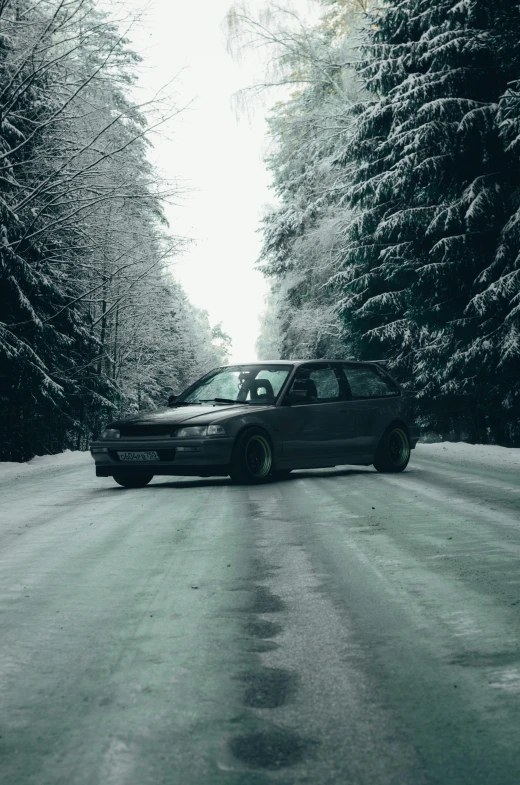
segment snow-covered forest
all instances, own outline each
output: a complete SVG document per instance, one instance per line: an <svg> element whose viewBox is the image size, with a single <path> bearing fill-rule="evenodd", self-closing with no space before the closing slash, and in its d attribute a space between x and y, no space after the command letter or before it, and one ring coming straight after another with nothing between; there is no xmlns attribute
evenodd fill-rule
<svg viewBox="0 0 520 785"><path fill-rule="evenodd" d="M520 3L504 0L321 0L323 14L313 25L303 24L291 7L272 3L260 14L246 4L236 4L228 16L230 48L236 53L269 52L266 73L244 96L279 91L270 114L271 146L268 161L278 202L264 217L262 267L272 284L258 347L260 356L388 359L390 369L403 384L418 391L423 425L442 434L508 445L520 445Z"/></svg>
<svg viewBox="0 0 520 785"><path fill-rule="evenodd" d="M3 460L25 460L35 454L54 453L66 447L81 449L114 411L144 408L157 403L227 357L229 340L219 327L211 329L206 313L195 310L166 266L184 242L171 233L164 217L164 206L178 191L175 183L163 182L149 163L148 150L154 135L178 110L161 95L140 105L135 98L138 60L127 39L132 20L103 14L94 0L0 0L0 451Z"/></svg>

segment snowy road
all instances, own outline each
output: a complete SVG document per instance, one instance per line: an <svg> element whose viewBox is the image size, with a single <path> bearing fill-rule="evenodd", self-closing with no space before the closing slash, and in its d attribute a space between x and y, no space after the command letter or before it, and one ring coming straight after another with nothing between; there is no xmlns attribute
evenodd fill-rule
<svg viewBox="0 0 520 785"><path fill-rule="evenodd" d="M0 473L0 782L4 785L350 785L517 785L520 781L520 467L512 462L466 460L460 452L420 446L403 476L384 476L367 469L296 472L286 481L262 487L235 487L227 480L158 479L142 490L123 490L108 480L96 479L89 455L66 455L31 470Z"/></svg>

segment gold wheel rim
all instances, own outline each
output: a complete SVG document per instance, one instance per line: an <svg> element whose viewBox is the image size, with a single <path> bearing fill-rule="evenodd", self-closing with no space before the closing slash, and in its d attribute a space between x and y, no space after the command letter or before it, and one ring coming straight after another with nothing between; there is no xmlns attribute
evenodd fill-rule
<svg viewBox="0 0 520 785"><path fill-rule="evenodd" d="M265 438L259 435L255 435L250 438L247 443L245 453L246 464L249 472L256 479L262 479L268 474L272 466L272 455L269 443Z"/></svg>
<svg viewBox="0 0 520 785"><path fill-rule="evenodd" d="M388 452L390 460L394 466L398 467L404 464L408 461L410 453L410 447L407 435L401 428L394 428L389 436L388 445Z"/></svg>

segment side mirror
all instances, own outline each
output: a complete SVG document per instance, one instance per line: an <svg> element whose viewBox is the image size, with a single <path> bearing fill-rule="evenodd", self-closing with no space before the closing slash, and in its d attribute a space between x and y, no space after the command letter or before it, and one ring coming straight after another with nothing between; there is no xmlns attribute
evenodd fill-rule
<svg viewBox="0 0 520 785"><path fill-rule="evenodd" d="M178 396L173 394L168 397L168 407L173 406L177 400Z"/></svg>

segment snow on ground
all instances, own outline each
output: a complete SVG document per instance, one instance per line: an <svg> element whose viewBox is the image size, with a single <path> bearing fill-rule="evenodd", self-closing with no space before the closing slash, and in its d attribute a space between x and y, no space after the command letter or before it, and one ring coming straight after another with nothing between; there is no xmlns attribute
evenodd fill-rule
<svg viewBox="0 0 520 785"><path fill-rule="evenodd" d="M55 455L36 456L28 462L0 462L0 482L16 477L23 476L28 476L33 473L60 467L61 466L68 466L90 462L92 461L89 451L73 451L67 450L62 453Z"/></svg>
<svg viewBox="0 0 520 785"><path fill-rule="evenodd" d="M516 468L520 469L520 448L509 448L493 445L475 445L462 442L442 442L438 443L419 443L416 448L417 457L456 462L462 466L492 466L512 469Z"/></svg>

